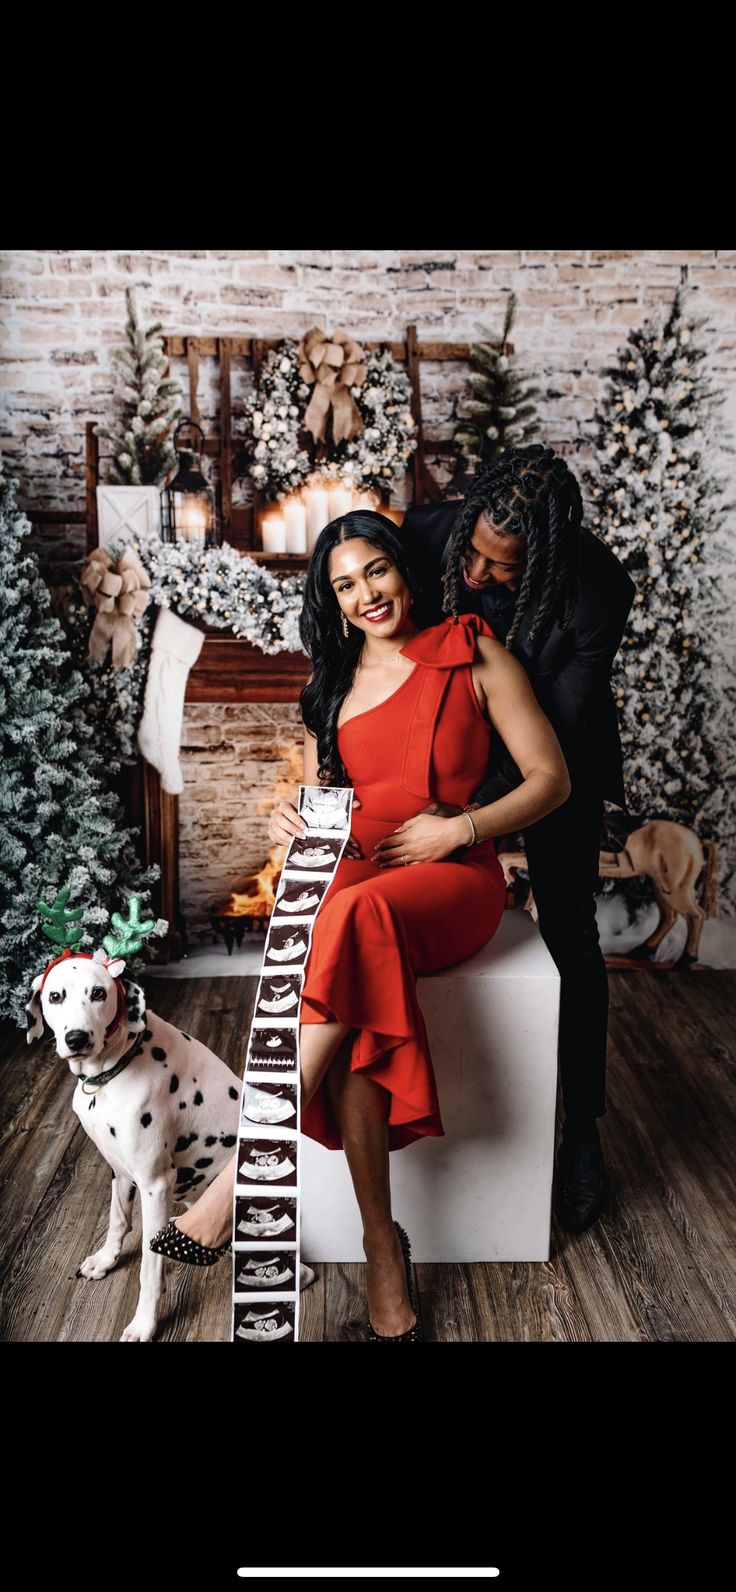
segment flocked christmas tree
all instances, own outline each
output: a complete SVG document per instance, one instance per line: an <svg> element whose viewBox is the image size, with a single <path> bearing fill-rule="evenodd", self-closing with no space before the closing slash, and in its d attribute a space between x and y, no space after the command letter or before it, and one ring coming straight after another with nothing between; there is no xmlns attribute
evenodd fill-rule
<svg viewBox="0 0 736 1592"><path fill-rule="evenodd" d="M99 425L96 434L108 440L112 450L109 471L112 482L132 485L160 483L174 466L176 459L171 434L180 412L180 389L175 381L167 379L168 361L164 352L161 322L145 329L139 323L133 290L126 290L128 347L113 351L111 358L118 378L119 388L115 396L115 418L110 426Z"/></svg>
<svg viewBox="0 0 736 1592"><path fill-rule="evenodd" d="M63 629L49 613L50 595L39 575L36 557L24 543L31 525L16 503L16 483L0 471L0 955L0 1017L13 1018L25 1027L24 1005L32 978L50 958L38 901L52 902L59 891L68 889L75 907L84 909L85 928L78 948L92 951L102 938L95 925L107 925L109 915L133 889L147 897L145 887L158 875L158 869L142 869L129 831L120 824L116 797L104 788L104 761L96 747L93 723L85 716L90 691L79 672L69 668Z"/></svg>
<svg viewBox="0 0 736 1592"><path fill-rule="evenodd" d="M730 709L733 699L733 676L725 650L727 571L733 560L725 530L729 508L713 461L716 439L715 421L723 401L706 369L707 352L698 333L705 323L687 315L687 289L679 289L670 311L660 310L618 350L618 364L604 372L609 378L608 394L597 412L596 469L588 473L593 528L612 548L636 582L637 594L613 675L624 754L627 791L632 815L670 817L719 842L723 863L733 841L733 811L729 809Z"/></svg>
<svg viewBox="0 0 736 1592"><path fill-rule="evenodd" d="M459 423L455 430L453 439L461 454L461 461L466 467L489 462L507 447L526 445L540 430L534 400L540 388L529 384L508 349L508 340L515 318L517 301L513 293L509 296L501 337L498 343L487 341L471 344L470 359L478 368L468 376L466 392L458 407Z"/></svg>

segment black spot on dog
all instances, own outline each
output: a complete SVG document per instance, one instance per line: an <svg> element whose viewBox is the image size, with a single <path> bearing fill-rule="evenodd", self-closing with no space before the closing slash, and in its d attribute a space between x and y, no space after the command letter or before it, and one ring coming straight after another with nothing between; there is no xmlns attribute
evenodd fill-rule
<svg viewBox="0 0 736 1592"><path fill-rule="evenodd" d="M182 1100L179 1104L179 1109L183 1110L186 1109L187 1102Z"/></svg>
<svg viewBox="0 0 736 1592"><path fill-rule="evenodd" d="M145 1112L140 1119L141 1124L144 1128L151 1124L152 1116L150 1112Z"/></svg>
<svg viewBox="0 0 736 1592"><path fill-rule="evenodd" d="M88 1110L91 1110L96 1104L96 1097L93 1097L90 1101L88 1106Z"/></svg>
<svg viewBox="0 0 736 1592"><path fill-rule="evenodd" d="M226 1136L221 1136L220 1141L223 1147L230 1147L236 1143L236 1135L228 1135Z"/></svg>
<svg viewBox="0 0 736 1592"><path fill-rule="evenodd" d="M132 1184L130 1187L128 1197L129 1202L133 1200L135 1193L136 1189L136 1185Z"/></svg>
<svg viewBox="0 0 736 1592"><path fill-rule="evenodd" d="M238 1092L235 1087L231 1086L229 1088L229 1097L233 1099L238 1099Z"/></svg>
<svg viewBox="0 0 736 1592"><path fill-rule="evenodd" d="M213 1164L213 1158L209 1157L200 1157L195 1163L196 1168L203 1168Z"/></svg>
<svg viewBox="0 0 736 1592"><path fill-rule="evenodd" d="M198 1137L197 1132L191 1132L190 1134L179 1137L175 1146L174 1154L184 1152Z"/></svg>
<svg viewBox="0 0 736 1592"><path fill-rule="evenodd" d="M135 1038L134 1031L129 1031L129 1032L128 1036L131 1040L134 1036Z"/></svg>
<svg viewBox="0 0 736 1592"><path fill-rule="evenodd" d="M170 1082L169 1088L171 1093L177 1092L179 1085L179 1080L177 1074L172 1074L172 1078Z"/></svg>
<svg viewBox="0 0 736 1592"><path fill-rule="evenodd" d="M186 1033L182 1033L182 1037L183 1037L190 1042L191 1042L191 1036L190 1036Z"/></svg>
<svg viewBox="0 0 736 1592"><path fill-rule="evenodd" d="M165 1061L166 1057L166 1053L164 1049L158 1046L152 1047L152 1056L158 1061Z"/></svg>
<svg viewBox="0 0 736 1592"><path fill-rule="evenodd" d="M116 1131L114 1127L110 1126L109 1130L112 1136L116 1136Z"/></svg>
<svg viewBox="0 0 736 1592"><path fill-rule="evenodd" d="M206 1147L210 1147L217 1142L217 1137L214 1135L209 1135L205 1137L204 1144Z"/></svg>
<svg viewBox="0 0 736 1592"><path fill-rule="evenodd" d="M194 1105L201 1105L203 1102L203 1096L201 1092L197 1090L194 1096Z"/></svg>
<svg viewBox="0 0 736 1592"><path fill-rule="evenodd" d="M149 1041L152 1037L152 1032L149 1028L145 1028L142 1037L143 1041Z"/></svg>
<svg viewBox="0 0 736 1592"><path fill-rule="evenodd" d="M197 1080L196 1077L197 1076L193 1076L193 1080L196 1085Z"/></svg>
<svg viewBox="0 0 736 1592"><path fill-rule="evenodd" d="M140 1016L140 1011L138 1006L128 1006L128 1021L137 1022Z"/></svg>
<svg viewBox="0 0 736 1592"><path fill-rule="evenodd" d="M113 1180L115 1179L116 1175L115 1171L113 1170L111 1175Z"/></svg>
<svg viewBox="0 0 736 1592"><path fill-rule="evenodd" d="M205 1180L205 1173L201 1173L192 1179L192 1186L193 1186Z"/></svg>
<svg viewBox="0 0 736 1592"><path fill-rule="evenodd" d="M177 1170L176 1177L176 1184L180 1185L185 1182L190 1182L194 1177L194 1167L182 1167Z"/></svg>

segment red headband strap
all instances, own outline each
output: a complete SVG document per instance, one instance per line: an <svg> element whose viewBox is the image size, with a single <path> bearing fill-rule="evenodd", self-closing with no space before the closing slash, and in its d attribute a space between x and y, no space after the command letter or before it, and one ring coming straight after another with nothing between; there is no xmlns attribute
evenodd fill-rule
<svg viewBox="0 0 736 1592"><path fill-rule="evenodd" d="M44 971L39 992L39 997L42 992L47 977L52 968L65 960L74 957L81 959L96 960L91 953L77 952L68 947L63 950L61 954L50 962ZM105 1039L109 1038L119 1025L126 997L124 987L119 977L114 980L117 991L117 1005L115 1017L106 1029ZM100 966L108 965L101 962Z"/></svg>

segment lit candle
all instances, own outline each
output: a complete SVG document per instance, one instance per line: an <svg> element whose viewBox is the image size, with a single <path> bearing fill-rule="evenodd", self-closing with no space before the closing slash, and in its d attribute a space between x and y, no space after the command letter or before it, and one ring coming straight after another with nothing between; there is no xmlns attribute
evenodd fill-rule
<svg viewBox="0 0 736 1592"><path fill-rule="evenodd" d="M329 491L329 516L330 522L349 512L352 506L352 488L338 487Z"/></svg>
<svg viewBox="0 0 736 1592"><path fill-rule="evenodd" d="M354 492L352 506L354 509L377 510L379 502L379 495L375 490Z"/></svg>
<svg viewBox="0 0 736 1592"><path fill-rule="evenodd" d="M286 547L286 551L290 553L306 553L307 549L306 518L306 510L304 505L299 499L295 498L286 501L283 506L284 512Z"/></svg>
<svg viewBox="0 0 736 1592"><path fill-rule="evenodd" d="M282 553L286 551L285 524L283 517L274 515L262 520L262 539L264 552L277 553Z"/></svg>
<svg viewBox="0 0 736 1592"><path fill-rule="evenodd" d="M207 511L205 505L193 494L181 494L180 498L181 508L177 530L179 537L185 541L200 541L204 542L207 524Z"/></svg>
<svg viewBox="0 0 736 1592"><path fill-rule="evenodd" d="M329 502L327 489L315 487L305 489L306 514L307 518L307 550L311 552L319 534L329 519Z"/></svg>

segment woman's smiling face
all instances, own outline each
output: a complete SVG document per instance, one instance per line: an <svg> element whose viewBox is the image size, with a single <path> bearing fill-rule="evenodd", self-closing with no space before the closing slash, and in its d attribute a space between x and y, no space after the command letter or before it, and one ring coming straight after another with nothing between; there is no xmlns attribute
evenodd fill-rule
<svg viewBox="0 0 736 1592"><path fill-rule="evenodd" d="M409 613L412 601L411 592L404 578L390 556L362 538L353 538L334 547L329 559L329 578L339 606L351 624L367 635L376 634L383 638L395 634L402 626Z"/></svg>

